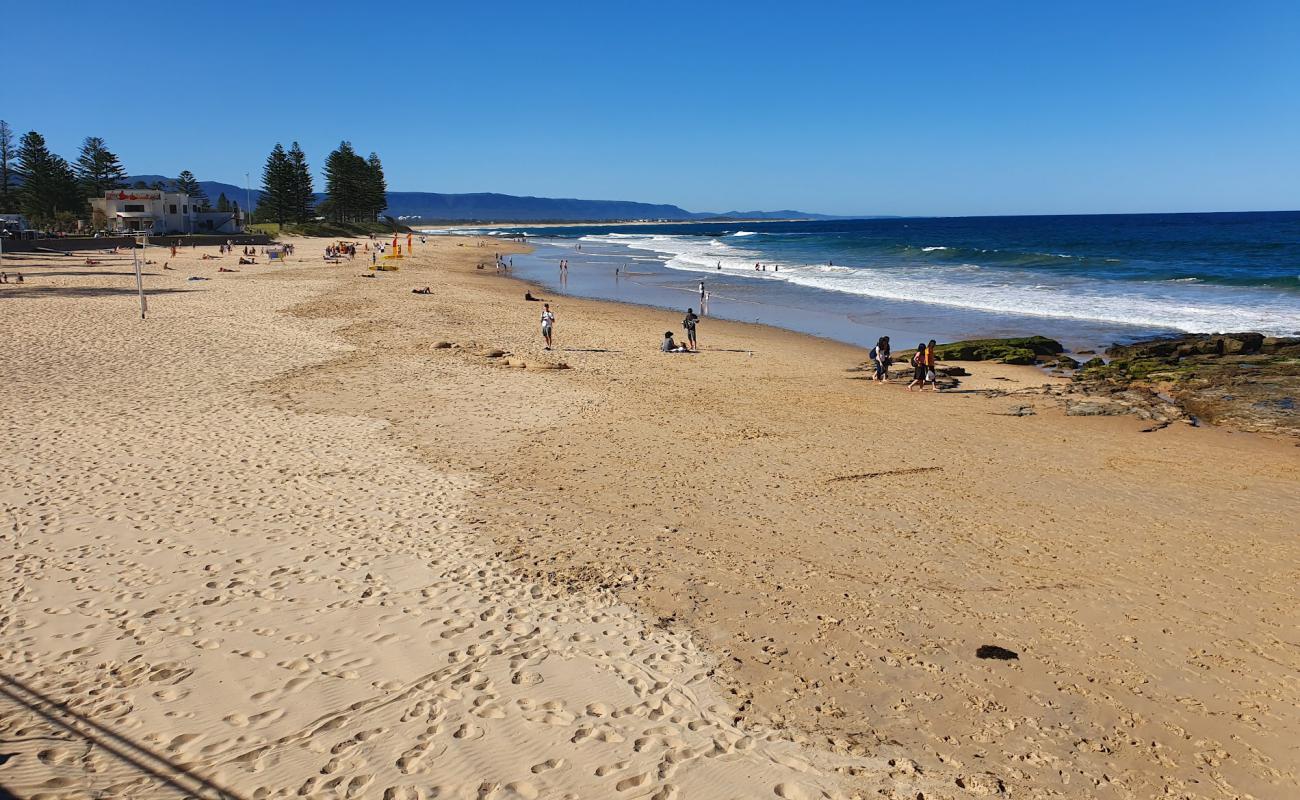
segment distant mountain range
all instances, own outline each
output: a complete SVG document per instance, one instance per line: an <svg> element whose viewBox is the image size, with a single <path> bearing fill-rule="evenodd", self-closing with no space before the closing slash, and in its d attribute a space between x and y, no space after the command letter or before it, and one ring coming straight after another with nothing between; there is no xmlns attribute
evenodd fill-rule
<svg viewBox="0 0 1300 800"><path fill-rule="evenodd" d="M763 211L691 212L674 205L619 201L524 197L493 193L448 194L427 192L387 192L389 207L385 213L408 222L501 222L665 220L680 221L715 219L833 219L837 217L791 210ZM246 205L246 194L254 209L260 201L261 191L215 181L199 181L213 205L221 194L242 207ZM174 189L176 179L158 175L128 176L128 184L140 181L150 184L161 182L170 190Z"/></svg>

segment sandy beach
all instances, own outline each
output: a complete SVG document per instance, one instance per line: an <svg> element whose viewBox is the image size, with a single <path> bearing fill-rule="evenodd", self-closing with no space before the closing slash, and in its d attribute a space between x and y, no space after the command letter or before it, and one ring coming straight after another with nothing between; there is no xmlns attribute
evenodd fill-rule
<svg viewBox="0 0 1300 800"><path fill-rule="evenodd" d="M693 798L782 797L1280 798L1300 794L1299 448L1291 441L1180 425L1145 434L1138 419L1069 417L1022 389L1050 380L1034 368L975 364L957 392L917 394L862 379L863 349L759 326L703 320L699 355L657 353L660 333L681 328L678 312L551 296L558 348L544 352L525 285L493 273L492 256L518 244L432 236L397 272L362 279L368 259L326 265L320 240L299 240L291 263L220 274L201 248L149 268L150 319L139 321L129 254L89 267L48 255L17 262L28 282L1 288L0 559L11 578L0 607L4 681L0 698L0 786L19 797ZM985 645L1015 652L1014 660L979 657Z"/></svg>

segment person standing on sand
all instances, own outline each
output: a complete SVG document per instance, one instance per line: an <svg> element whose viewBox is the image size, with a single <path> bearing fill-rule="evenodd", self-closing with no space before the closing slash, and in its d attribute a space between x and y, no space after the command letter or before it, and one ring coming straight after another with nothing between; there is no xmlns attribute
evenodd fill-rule
<svg viewBox="0 0 1300 800"><path fill-rule="evenodd" d="M888 336L882 336L871 353L875 369L875 375L873 379L878 382L888 382L888 372L891 362L890 341Z"/></svg>
<svg viewBox="0 0 1300 800"><path fill-rule="evenodd" d="M911 359L910 363L913 368L913 380L908 384L907 389L911 392L915 386L923 389L926 375L925 359L926 345L923 343L917 346L916 350Z"/></svg>
<svg viewBox="0 0 1300 800"><path fill-rule="evenodd" d="M696 330L699 318L690 307L683 320L683 326L686 332L688 349L698 351L696 335Z"/></svg>
<svg viewBox="0 0 1300 800"><path fill-rule="evenodd" d="M552 334L555 317L554 313L551 311L548 303L544 303L543 309L540 316L542 334L545 342L545 350L550 350L552 347Z"/></svg>
<svg viewBox="0 0 1300 800"><path fill-rule="evenodd" d="M706 294L705 286L704 282L700 280L698 288L701 301L702 303Z"/></svg>

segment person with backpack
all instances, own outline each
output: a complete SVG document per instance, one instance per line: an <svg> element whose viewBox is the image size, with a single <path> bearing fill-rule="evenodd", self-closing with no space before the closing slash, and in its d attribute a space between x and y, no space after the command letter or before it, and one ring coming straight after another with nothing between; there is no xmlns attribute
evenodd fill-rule
<svg viewBox="0 0 1300 800"><path fill-rule="evenodd" d="M875 367L875 374L873 380L880 382L888 382L888 371L892 362L889 336L883 336L878 341L876 346L871 350L870 355Z"/></svg>
<svg viewBox="0 0 1300 800"><path fill-rule="evenodd" d="M696 337L696 329L699 319L692 309L689 307L687 313L683 320L683 326L686 332L688 348L694 351L698 351L698 347Z"/></svg>

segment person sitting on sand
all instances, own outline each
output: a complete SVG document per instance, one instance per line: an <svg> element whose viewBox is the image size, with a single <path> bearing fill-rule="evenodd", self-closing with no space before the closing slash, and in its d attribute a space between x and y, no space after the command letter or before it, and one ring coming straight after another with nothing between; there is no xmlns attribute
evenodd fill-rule
<svg viewBox="0 0 1300 800"><path fill-rule="evenodd" d="M8 283L8 274L0 271L0 284Z"/></svg>
<svg viewBox="0 0 1300 800"><path fill-rule="evenodd" d="M244 265L252 265L256 264L255 259L251 258L240 257L237 264Z"/></svg>
<svg viewBox="0 0 1300 800"><path fill-rule="evenodd" d="M540 298L537 298L531 295L531 292L526 292L524 299L527 301L531 301L533 302L540 301Z"/></svg>
<svg viewBox="0 0 1300 800"><path fill-rule="evenodd" d="M162 268L163 270L174 271L174 268L169 267L169 262L164 262L164 264Z"/></svg>
<svg viewBox="0 0 1300 800"><path fill-rule="evenodd" d="M427 295L432 294L431 287L427 287L414 289L413 288L412 293L419 294Z"/></svg>
<svg viewBox="0 0 1300 800"><path fill-rule="evenodd" d="M666 331L660 347L661 352L668 353L682 353L689 352L688 348L684 345L680 345L674 341L674 334L670 331Z"/></svg>

